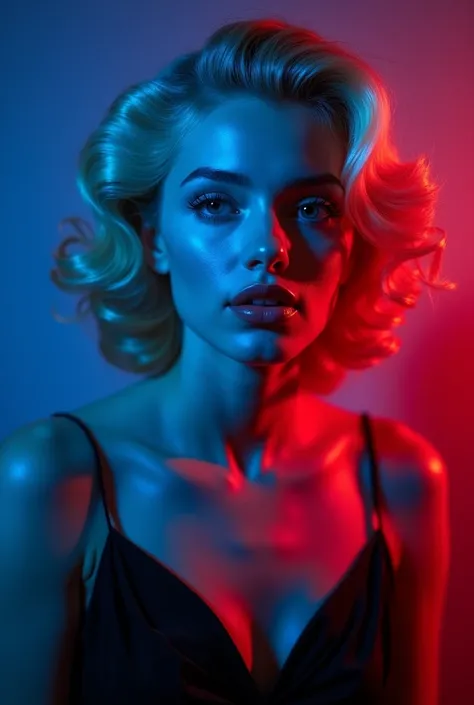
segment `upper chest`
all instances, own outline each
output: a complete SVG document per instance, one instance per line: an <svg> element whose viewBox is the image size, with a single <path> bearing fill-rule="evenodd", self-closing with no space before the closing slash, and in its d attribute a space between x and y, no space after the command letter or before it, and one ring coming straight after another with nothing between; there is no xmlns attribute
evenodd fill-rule
<svg viewBox="0 0 474 705"><path fill-rule="evenodd" d="M266 559L266 574L269 567L287 570L287 561L310 560L329 566L344 562L344 554L371 533L375 510L370 479L362 469L364 446L348 435L322 450L309 448L289 456L250 481L220 465L188 457L167 457L153 447L114 436L98 428L94 431L106 458L102 473L109 513L119 529L146 550L173 568L177 555L183 568L185 556L206 556L207 568L215 558L221 571L237 580L244 563L253 573ZM97 522L102 525L103 507L100 501L97 505Z"/></svg>
<svg viewBox="0 0 474 705"><path fill-rule="evenodd" d="M107 507L113 523L120 532L199 596L221 621L248 668L263 682L272 680L275 672L283 663L314 612L342 579L363 549L377 524L368 473L364 470L364 444L350 435L325 449L296 454L255 480L229 480L229 469L190 458L168 458L141 444L126 442L96 428L95 433L107 460L103 473ZM86 590L89 600L93 591L99 563L107 535L107 525L102 502L97 502L86 568Z"/></svg>

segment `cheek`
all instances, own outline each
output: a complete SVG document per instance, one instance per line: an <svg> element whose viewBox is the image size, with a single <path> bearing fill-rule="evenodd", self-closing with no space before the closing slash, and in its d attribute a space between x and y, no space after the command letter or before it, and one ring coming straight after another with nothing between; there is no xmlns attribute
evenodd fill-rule
<svg viewBox="0 0 474 705"><path fill-rule="evenodd" d="M170 244L167 248L168 252L169 271L172 294L178 312L182 309L188 309L190 305L194 306L205 299L213 298L217 303L219 291L222 289L225 270L222 252L211 243L196 235L188 234L184 238L181 233L170 240Z"/></svg>
<svg viewBox="0 0 474 705"><path fill-rule="evenodd" d="M317 273L310 282L306 294L308 310L308 317L318 329L326 322L334 309L338 296L342 273L343 265L343 257L340 250L334 250L327 258L324 262L321 262Z"/></svg>
<svg viewBox="0 0 474 705"><path fill-rule="evenodd" d="M291 276L302 281L320 284L340 275L342 269L343 253L346 248L345 236L338 221L332 227L329 225L320 229L308 229L294 236L292 251L290 253L290 262Z"/></svg>
<svg viewBox="0 0 474 705"><path fill-rule="evenodd" d="M191 231L185 233L181 232L173 234L169 237L168 251L170 270L171 275L176 278L185 276L191 280L195 278L198 279L206 273L207 274L215 269L215 258L211 248L204 238L200 237Z"/></svg>
<svg viewBox="0 0 474 705"><path fill-rule="evenodd" d="M327 246L324 252L320 251L315 259L316 269L312 284L322 293L326 291L332 292L339 282L342 274L344 257L343 253L339 247L331 246Z"/></svg>

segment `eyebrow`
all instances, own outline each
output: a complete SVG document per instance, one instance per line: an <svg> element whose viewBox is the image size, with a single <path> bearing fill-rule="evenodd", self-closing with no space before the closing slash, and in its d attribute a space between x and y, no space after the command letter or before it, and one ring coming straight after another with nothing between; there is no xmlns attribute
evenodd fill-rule
<svg viewBox="0 0 474 705"><path fill-rule="evenodd" d="M181 187L194 180L202 178L214 181L229 183L244 187L250 187L253 185L251 179L245 174L207 167L198 168L191 172L180 184ZM324 184L331 184L336 185L341 188L344 193L344 187L340 180L334 175L330 173L322 173L324 174L312 175L298 178L285 184L283 188L295 188L309 186L316 186Z"/></svg>

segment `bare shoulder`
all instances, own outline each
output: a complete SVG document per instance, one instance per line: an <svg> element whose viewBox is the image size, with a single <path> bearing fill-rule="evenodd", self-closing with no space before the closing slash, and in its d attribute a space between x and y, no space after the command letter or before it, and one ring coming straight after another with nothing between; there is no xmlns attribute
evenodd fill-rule
<svg viewBox="0 0 474 705"><path fill-rule="evenodd" d="M382 417L374 417L372 422L376 452L380 462L381 480L385 499L392 514L406 520L414 521L418 518L421 522L434 512L441 511L447 501L448 483L448 476L446 464L440 453L433 443L421 434L402 422Z"/></svg>
<svg viewBox="0 0 474 705"><path fill-rule="evenodd" d="M422 702L427 705L437 705L439 698L439 674L440 642L449 570L450 540L448 509L448 474L446 464L439 451L427 438L401 422L382 418L373 418L373 425L376 450L379 460L384 509L387 521L397 538L400 551L395 574L395 588L391 609L392 637L392 659L389 683L386 698L387 705L402 703L413 705Z"/></svg>
<svg viewBox="0 0 474 705"><path fill-rule="evenodd" d="M93 451L80 429L69 420L61 417L48 417L33 421L17 429L0 444L0 494L4 501L13 500L25 502L24 511L29 509L28 520L39 520L43 509L51 521L51 530L57 529L62 538L62 550L78 549L92 495L95 473L95 462Z"/></svg>
<svg viewBox="0 0 474 705"><path fill-rule="evenodd" d="M24 485L33 484L46 484L86 474L92 476L94 467L92 450L85 440L83 432L69 420L63 417L51 417L36 420L18 428L0 444L1 481Z"/></svg>
<svg viewBox="0 0 474 705"><path fill-rule="evenodd" d="M412 558L414 564L424 571L434 571L441 581L447 568L449 548L448 493L448 474L446 464L437 448L424 436L400 421L379 417L372 420L375 449L379 461L382 495L388 522L399 542L402 556ZM437 548L435 554L432 549L435 544Z"/></svg>
<svg viewBox="0 0 474 705"><path fill-rule="evenodd" d="M448 476L445 462L437 448L424 436L401 421L370 414L370 426L374 449L380 472L381 488L387 511L394 520L407 524L408 519L423 521L423 517L441 510L447 501L448 491ZM363 452L363 459L368 470L370 465L359 413L335 407L328 407L328 417L332 419L331 424L339 443L342 436L353 439L357 453Z"/></svg>
<svg viewBox="0 0 474 705"><path fill-rule="evenodd" d="M78 627L81 602L80 586L88 514L92 495L94 464L87 443L70 421L62 418L47 418L25 425L6 438L0 446L0 622L2 626L0 644L0 699L2 704L65 702L73 646Z"/></svg>

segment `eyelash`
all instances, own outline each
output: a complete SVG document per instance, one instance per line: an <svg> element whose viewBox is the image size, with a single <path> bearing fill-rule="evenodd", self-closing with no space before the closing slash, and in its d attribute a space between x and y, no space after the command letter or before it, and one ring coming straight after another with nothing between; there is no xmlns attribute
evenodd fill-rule
<svg viewBox="0 0 474 705"><path fill-rule="evenodd" d="M199 195L200 196L188 202L188 206L192 211L196 213L199 218L212 221L229 217L220 214L210 215L203 215L202 209L210 202L215 201L231 204L231 200L222 194L216 192ZM321 220L311 221L319 224L326 221L335 219L341 216L341 211L335 204L325 199L317 197L311 197L300 202L298 206L310 205L323 206L328 215Z"/></svg>

